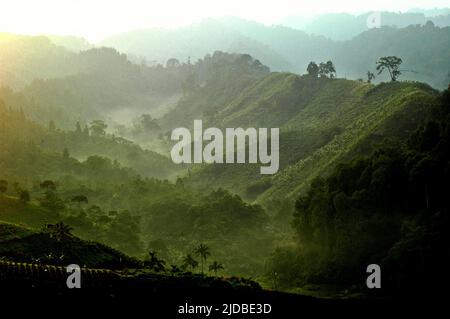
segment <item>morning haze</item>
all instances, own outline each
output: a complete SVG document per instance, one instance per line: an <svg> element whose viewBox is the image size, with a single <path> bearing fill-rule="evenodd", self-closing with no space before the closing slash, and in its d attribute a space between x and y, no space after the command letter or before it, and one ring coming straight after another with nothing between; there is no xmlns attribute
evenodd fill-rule
<svg viewBox="0 0 450 319"><path fill-rule="evenodd" d="M402 299L437 299L446 296L448 261L450 153L450 10L444 1L99 1L18 1L2 1L0 24L0 290L20 302L29 296L53 301L56 296L111 300L120 306L124 300L134 300L133 310L142 304L151 315L156 307L168 314L178 309L215 315L216 305L235 299L239 304L227 305L223 312L264 309L301 311L310 305L316 312L338 305ZM190 304L191 296L197 296L198 304Z"/></svg>

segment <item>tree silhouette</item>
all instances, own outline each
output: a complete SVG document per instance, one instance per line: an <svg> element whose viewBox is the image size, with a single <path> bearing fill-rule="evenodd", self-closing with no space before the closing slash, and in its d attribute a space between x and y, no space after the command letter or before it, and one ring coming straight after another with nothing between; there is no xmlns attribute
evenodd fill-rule
<svg viewBox="0 0 450 319"><path fill-rule="evenodd" d="M216 261L215 261L209 266L209 270L214 272L215 276L217 276L217 272L224 269L223 265L219 263Z"/></svg>
<svg viewBox="0 0 450 319"><path fill-rule="evenodd" d="M330 78L332 78L336 77L336 70L334 64L333 65L332 61L327 61L326 64L326 68L330 76Z"/></svg>
<svg viewBox="0 0 450 319"><path fill-rule="evenodd" d="M166 262L163 260L158 258L156 252L154 251L150 251L149 254L149 259L147 263L148 268L149 268L157 272L160 272L165 270L165 266Z"/></svg>
<svg viewBox="0 0 450 319"><path fill-rule="evenodd" d="M71 226L67 225L62 222L53 225L51 224L47 225L47 229L46 229L52 238L56 238L59 242L60 241L67 238L72 236L72 233L73 229Z"/></svg>
<svg viewBox="0 0 450 319"><path fill-rule="evenodd" d="M198 268L198 261L193 258L192 255L188 254L188 256L187 254L183 260L183 267L186 268L190 269L191 273L197 266Z"/></svg>
<svg viewBox="0 0 450 319"><path fill-rule="evenodd" d="M170 272L172 275L176 275L180 273L181 271L181 269L176 265L171 265L170 268Z"/></svg>
<svg viewBox="0 0 450 319"><path fill-rule="evenodd" d="M399 66L403 63L402 59L395 56L386 56L388 57L383 57L381 58L376 62L377 66L376 68L378 72L378 74L380 74L386 69L387 69L390 75L392 81L396 81L399 76L401 75L401 71L399 70Z"/></svg>
<svg viewBox="0 0 450 319"><path fill-rule="evenodd" d="M318 77L319 73L319 66L313 61L311 61L308 65L307 70L308 74L313 77Z"/></svg>
<svg viewBox="0 0 450 319"><path fill-rule="evenodd" d="M318 72L321 77L326 77L329 75L330 78L334 78L335 76L336 71L332 61L328 61L325 63L321 62L319 65Z"/></svg>
<svg viewBox="0 0 450 319"><path fill-rule="evenodd" d="M167 60L166 64L166 68L176 68L180 67L180 61L175 58L171 58Z"/></svg>
<svg viewBox="0 0 450 319"><path fill-rule="evenodd" d="M92 133L92 135L97 136L104 136L106 133L107 124L104 121L100 120L95 120L90 123L90 128L89 128Z"/></svg>
<svg viewBox="0 0 450 319"><path fill-rule="evenodd" d="M201 269L202 275L204 272L204 264L209 256L210 256L210 252L209 247L203 244L198 245L194 251L195 254L200 257L201 261Z"/></svg>

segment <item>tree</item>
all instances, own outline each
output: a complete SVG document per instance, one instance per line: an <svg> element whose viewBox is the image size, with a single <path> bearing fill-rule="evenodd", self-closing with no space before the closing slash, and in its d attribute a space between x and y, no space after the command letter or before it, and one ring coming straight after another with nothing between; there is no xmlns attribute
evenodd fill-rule
<svg viewBox="0 0 450 319"><path fill-rule="evenodd" d="M170 268L170 272L172 275L176 275L180 273L181 273L181 269L176 265L171 265Z"/></svg>
<svg viewBox="0 0 450 319"><path fill-rule="evenodd" d="M402 59L395 56L386 56L388 57L383 57L381 58L376 62L377 66L376 68L378 72L378 74L380 74L386 69L387 69L390 75L392 81L396 81L401 74L399 67L402 63Z"/></svg>
<svg viewBox="0 0 450 319"><path fill-rule="evenodd" d="M6 193L6 192L8 188L8 182L5 180L0 180L0 193Z"/></svg>
<svg viewBox="0 0 450 319"><path fill-rule="evenodd" d="M76 124L76 132L77 134L81 134L82 132L82 131L81 127L80 122L77 121Z"/></svg>
<svg viewBox="0 0 450 319"><path fill-rule="evenodd" d="M51 237L55 238L59 241L60 241L67 238L72 236L72 233L73 229L71 226L67 225L62 222L58 222L60 223L54 224L55 225L50 224L46 226L46 230L50 235Z"/></svg>
<svg viewBox="0 0 450 319"><path fill-rule="evenodd" d="M180 64L179 60L178 60L174 58L169 58L171 59L167 60L166 64L166 68L177 68L181 65Z"/></svg>
<svg viewBox="0 0 450 319"><path fill-rule="evenodd" d="M209 266L209 270L214 272L215 276L217 276L217 272L224 269L223 265L219 263L216 261L215 261Z"/></svg>
<svg viewBox="0 0 450 319"><path fill-rule="evenodd" d="M326 67L329 74L330 74L330 78L332 78L336 77L336 70L334 64L333 65L332 61L327 61L326 63Z"/></svg>
<svg viewBox="0 0 450 319"><path fill-rule="evenodd" d="M195 254L200 257L201 261L201 269L202 275L204 272L204 262L205 264L207 259L210 255L210 251L209 247L203 244L198 245L194 251Z"/></svg>
<svg viewBox="0 0 450 319"><path fill-rule="evenodd" d="M328 61L325 63L321 62L318 69L318 72L321 77L326 77L329 75L330 78L334 78L335 76L336 71L332 61Z"/></svg>
<svg viewBox="0 0 450 319"><path fill-rule="evenodd" d="M157 253L154 251L149 251L149 260L147 263L148 268L157 272L161 272L165 270L165 266L166 262L164 260L160 259L157 257Z"/></svg>
<svg viewBox="0 0 450 319"><path fill-rule="evenodd" d="M198 268L198 261L193 258L191 254L187 254L183 260L183 268L187 268L192 272L197 266Z"/></svg>
<svg viewBox="0 0 450 319"><path fill-rule="evenodd" d="M435 26L435 24L430 20L429 20L425 23L425 27L428 28L434 28Z"/></svg>
<svg viewBox="0 0 450 319"><path fill-rule="evenodd" d="M319 73L319 68L317 64L313 61L311 61L308 65L307 70L308 74L313 77L318 77Z"/></svg>
<svg viewBox="0 0 450 319"><path fill-rule="evenodd" d="M375 80L375 74L370 71L367 71L367 83L371 83L374 78Z"/></svg>
<svg viewBox="0 0 450 319"><path fill-rule="evenodd" d="M104 121L100 120L95 120L91 122L90 126L90 130L93 136L104 136L106 133L107 124Z"/></svg>

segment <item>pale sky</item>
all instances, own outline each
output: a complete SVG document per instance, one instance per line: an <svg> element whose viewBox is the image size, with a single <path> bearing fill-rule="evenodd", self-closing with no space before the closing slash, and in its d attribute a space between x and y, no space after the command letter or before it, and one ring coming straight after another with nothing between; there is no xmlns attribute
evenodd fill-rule
<svg viewBox="0 0 450 319"><path fill-rule="evenodd" d="M405 11L411 8L421 8L425 9L450 7L450 0L373 0L369 1L359 0L274 0L270 1L260 0L113 0L0 0L0 32L9 32L25 34L39 34L46 33L82 36L91 41L97 41L109 35L134 29L139 29L151 27L166 27L173 28L200 21L205 18L210 17L217 18L230 15L269 24L276 23L286 16L309 15L333 12L347 12L356 14L372 11Z"/></svg>

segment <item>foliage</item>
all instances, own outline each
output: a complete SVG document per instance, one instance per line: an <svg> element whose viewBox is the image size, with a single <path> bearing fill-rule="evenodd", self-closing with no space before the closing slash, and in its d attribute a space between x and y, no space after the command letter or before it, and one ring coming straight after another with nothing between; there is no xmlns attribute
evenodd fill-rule
<svg viewBox="0 0 450 319"><path fill-rule="evenodd" d="M203 275L203 267L206 262L207 259L210 255L209 247L203 244L201 244L195 248L194 252L201 260L201 272Z"/></svg>
<svg viewBox="0 0 450 319"><path fill-rule="evenodd" d="M396 81L401 74L399 67L402 63L402 59L395 56L386 56L388 57L383 57L378 60L376 64L377 64L377 68L378 74L381 74L385 69L388 70L390 77L392 81Z"/></svg>
<svg viewBox="0 0 450 319"><path fill-rule="evenodd" d="M209 265L209 271L213 271L216 277L218 272L224 269L224 268L222 264L216 261L215 261Z"/></svg>
<svg viewBox="0 0 450 319"><path fill-rule="evenodd" d="M315 78L319 75L319 71L320 69L318 65L314 62L313 61L308 64L307 69L308 75Z"/></svg>
<svg viewBox="0 0 450 319"><path fill-rule="evenodd" d="M435 119L418 129L410 138L407 145L387 141L369 157L355 159L351 162L339 166L327 177L314 179L308 192L297 200L293 224L299 241L295 248L280 248L273 253L268 271L279 273L278 279L282 285L303 285L307 283L332 283L338 285L358 284L365 265L378 262L389 276L385 288L387 292L413 294L423 289L439 290L440 280L431 268L441 272L448 267L448 250L442 246L448 233L448 197L445 190L449 177L448 163L449 157L450 94L447 90L439 98L439 106L433 108Z"/></svg>

